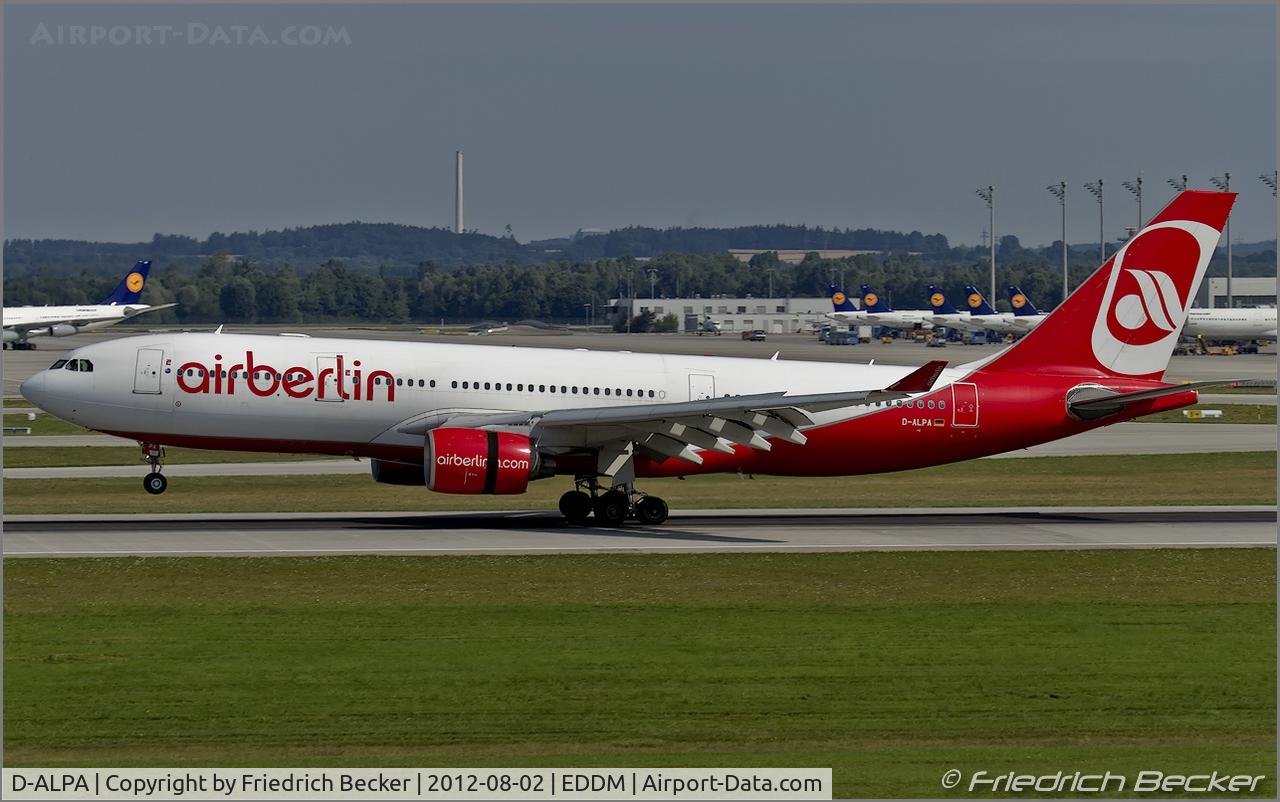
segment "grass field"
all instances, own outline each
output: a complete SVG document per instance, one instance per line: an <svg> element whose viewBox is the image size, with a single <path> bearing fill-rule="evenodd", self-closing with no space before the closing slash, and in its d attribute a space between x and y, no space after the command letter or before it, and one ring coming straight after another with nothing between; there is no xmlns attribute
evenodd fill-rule
<svg viewBox="0 0 1280 802"><path fill-rule="evenodd" d="M1115 506L1217 504L1272 504L1276 502L1276 456L1273 451L1182 455L1053 457L981 460L894 474L820 478L759 477L751 479L728 475L641 481L642 490L665 498L673 508L1019 506ZM166 494L148 497L140 488L145 466L140 465L138 478L30 480L4 480L5 511L9 514L66 512L67 499L74 499L76 511L84 513L403 510L411 511L555 509L559 495L570 487L566 477L533 482L525 495L499 497L440 495L421 488L379 485L366 476L177 477L172 480Z"/></svg>
<svg viewBox="0 0 1280 802"><path fill-rule="evenodd" d="M3 416L4 426L30 427L32 431L29 436L68 435L88 435L97 433L47 414L37 413L35 420L29 422L24 413L5 413ZM25 435L13 435L13 437L20 437Z"/></svg>
<svg viewBox="0 0 1280 802"><path fill-rule="evenodd" d="M140 447L119 447L73 446L75 447L16 448L5 450L3 461L6 468L80 466L104 465L126 465L136 462L143 466ZM240 452L191 449L169 447L165 449L165 464L203 464L218 463L300 461L323 459L341 459L314 455L287 454L264 452Z"/></svg>
<svg viewBox="0 0 1280 802"><path fill-rule="evenodd" d="M4 752L8 766L140 765L832 766L837 796L935 796L944 770L1226 771L1269 775L1262 795L1276 793L1275 551L1259 549L769 555L618 555L522 557L8 560L5 564Z"/></svg>
<svg viewBox="0 0 1280 802"><path fill-rule="evenodd" d="M1220 424L1276 424L1276 406L1245 404L1214 404L1198 404L1188 408L1190 410L1216 409L1224 413L1218 418L1205 418L1193 419L1183 414L1183 410L1173 410L1139 418L1136 422L1153 423L1162 423L1177 422L1201 424L1207 423Z"/></svg>

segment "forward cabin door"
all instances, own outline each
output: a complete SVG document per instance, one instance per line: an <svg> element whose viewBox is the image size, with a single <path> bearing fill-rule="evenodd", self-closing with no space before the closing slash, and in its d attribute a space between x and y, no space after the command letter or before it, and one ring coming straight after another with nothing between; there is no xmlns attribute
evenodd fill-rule
<svg viewBox="0 0 1280 802"><path fill-rule="evenodd" d="M133 394L153 394L157 395L161 393L161 375L164 359L164 350L153 348L140 348L137 352Z"/></svg>
<svg viewBox="0 0 1280 802"><path fill-rule="evenodd" d="M702 374L689 374L688 378L689 386L689 400L694 401L709 399L715 397L715 389L714 376Z"/></svg>
<svg viewBox="0 0 1280 802"><path fill-rule="evenodd" d="M977 427L979 419L978 393L976 384L967 382L959 382L951 385L952 393L953 427Z"/></svg>

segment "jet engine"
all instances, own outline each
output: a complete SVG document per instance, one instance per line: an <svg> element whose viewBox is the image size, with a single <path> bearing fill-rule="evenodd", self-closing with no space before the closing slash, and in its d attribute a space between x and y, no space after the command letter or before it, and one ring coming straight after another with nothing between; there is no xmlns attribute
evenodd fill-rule
<svg viewBox="0 0 1280 802"><path fill-rule="evenodd" d="M18 332L10 329L5 329L3 332L3 342L8 343L17 341L19 338Z"/></svg>
<svg viewBox="0 0 1280 802"><path fill-rule="evenodd" d="M438 428L427 432L425 450L426 486L434 492L461 494L519 494L525 492L529 481L554 474L554 458L540 454L530 437L518 433L460 428Z"/></svg>
<svg viewBox="0 0 1280 802"><path fill-rule="evenodd" d="M76 326L68 324L59 324L51 326L50 333L53 337L60 337L75 335L79 330Z"/></svg>

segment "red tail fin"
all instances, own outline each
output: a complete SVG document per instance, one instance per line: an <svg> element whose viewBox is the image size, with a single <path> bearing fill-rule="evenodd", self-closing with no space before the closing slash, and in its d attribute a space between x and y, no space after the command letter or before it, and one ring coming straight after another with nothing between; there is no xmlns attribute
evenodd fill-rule
<svg viewBox="0 0 1280 802"><path fill-rule="evenodd" d="M983 368L989 370L1054 373L1158 379L1164 371L1236 196L1232 193L1186 190L1181 193L1064 301L1052 314L1024 338Z"/></svg>

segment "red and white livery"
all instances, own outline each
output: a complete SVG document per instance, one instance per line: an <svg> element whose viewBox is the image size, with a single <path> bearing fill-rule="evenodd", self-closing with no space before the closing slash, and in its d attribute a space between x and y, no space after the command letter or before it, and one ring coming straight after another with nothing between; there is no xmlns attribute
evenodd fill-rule
<svg viewBox="0 0 1280 802"><path fill-rule="evenodd" d="M23 396L55 415L96 430L137 439L152 457L146 489L161 493L166 484L159 465L160 445L369 457L377 482L425 486L440 493L521 494L531 480L570 475L577 486L560 500L568 519L620 525L629 515L652 525L667 519L666 503L635 490L636 479L740 471L757 474L823 476L897 471L965 460L1035 445L1119 421L1193 404L1197 388L1230 382L1171 385L1160 380L1234 199L1231 193L1184 191L1021 341L988 359L950 369L940 362L913 367L278 336L176 333L126 338L76 349L22 385Z"/></svg>

